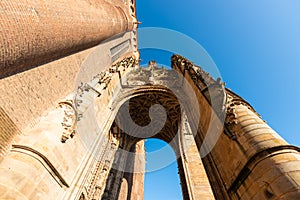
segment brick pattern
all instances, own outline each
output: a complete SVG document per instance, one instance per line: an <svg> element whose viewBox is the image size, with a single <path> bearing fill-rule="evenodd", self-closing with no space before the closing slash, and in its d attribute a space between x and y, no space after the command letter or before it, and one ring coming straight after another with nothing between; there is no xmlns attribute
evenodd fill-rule
<svg viewBox="0 0 300 200"><path fill-rule="evenodd" d="M12 141L14 137L20 134L20 130L18 128L15 124L5 112L1 106L0 108L0 159L7 151L8 147Z"/></svg>
<svg viewBox="0 0 300 200"><path fill-rule="evenodd" d="M51 110L45 113L38 123L32 128L22 133L25 133L16 138L14 144L30 147L45 156L68 184L70 188L62 188L51 176L47 169L47 165L44 165L35 159L26 152L24 153L14 150L13 153L8 153L0 164L0 199L24 197L31 199L61 199L67 196L71 199L79 199L76 195L88 188L90 181L89 177L94 177L94 163L98 163L98 157L94 157L94 154L103 158L102 163L106 165L106 159L110 157L114 158L110 143L108 143L108 152L104 152L109 130L114 116L109 108L108 104L113 95L111 91L114 89L119 82L118 73L113 73L109 86L101 92L101 96L97 98L97 103L95 102L97 113L97 125L87 117L80 120L79 124L85 125L78 129L76 135L65 143L60 142L61 133L62 133L61 121L63 117L63 110L49 106ZM105 173L108 173L111 166L106 167L102 167L106 172L101 174L104 178L97 181L101 182L106 180ZM134 67L130 68L119 68L122 76ZM46 87L54 87L61 88L66 85L62 84L52 85ZM88 91L92 97L97 97L93 91ZM65 69L60 66L61 72L63 76ZM98 148L89 149L96 143ZM45 96L45 102L49 104L52 102L47 102L47 96ZM74 64L72 70L78 68ZM40 67L32 70L38 70L43 69ZM96 89L101 89L99 83ZM90 150L95 151L92 156ZM101 157L103 154L110 154L106 156ZM72 97L71 93L67 98ZM107 72L112 70L106 69ZM68 64L65 60L64 64ZM80 60L77 64L81 64ZM74 60L79 59L75 57Z"/></svg>
<svg viewBox="0 0 300 200"><path fill-rule="evenodd" d="M129 9L121 0L97 0L90 1L80 0L53 0L49 1L39 0L1 0L0 5L0 78L8 76L34 67L68 55L72 54L99 44L102 41L112 36L134 28L134 17L129 14Z"/></svg>
<svg viewBox="0 0 300 200"><path fill-rule="evenodd" d="M48 109L52 106L55 105L54 102L70 93L74 88L76 76L82 62L85 58L92 50L92 49L76 54L36 68L4 79L0 79L1 98L0 103L6 112L20 129L25 129L28 125L32 127L37 123L33 121L41 116L42 112Z"/></svg>

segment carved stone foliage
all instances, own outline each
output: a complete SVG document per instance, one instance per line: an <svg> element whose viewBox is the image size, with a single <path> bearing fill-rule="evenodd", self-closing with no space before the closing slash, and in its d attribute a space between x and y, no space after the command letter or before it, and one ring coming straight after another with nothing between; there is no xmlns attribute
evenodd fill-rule
<svg viewBox="0 0 300 200"><path fill-rule="evenodd" d="M171 59L172 64L172 68L174 68L178 70L180 70L184 77L185 76L190 76L190 77L194 83L199 89L204 96L210 104L214 110L221 119L224 119L225 113L226 96L225 89L225 83L221 82L221 80L219 77L216 81L213 77L211 77L209 73L205 72L201 67L197 66L191 62L187 59L179 55L173 55Z"/></svg>
<svg viewBox="0 0 300 200"><path fill-rule="evenodd" d="M134 57L130 56L132 57L128 57L122 60L121 61L114 64L109 68L109 72L111 73L115 73L121 70L126 70L124 69L134 67L139 64L138 63L138 62Z"/></svg>
<svg viewBox="0 0 300 200"><path fill-rule="evenodd" d="M102 91L106 89L110 82L114 73L120 72L120 70L124 70L129 67L133 67L138 63L134 57L127 57L113 65L105 71L98 74L88 83L82 83L78 86L74 100L70 100L58 103L60 104L58 105L64 109L64 116L62 124L64 130L61 138L61 142L65 143L68 139L73 137L75 135L77 122L81 120L84 116L85 112L93 102L95 97L100 97L102 92Z"/></svg>
<svg viewBox="0 0 300 200"><path fill-rule="evenodd" d="M194 82L198 84L197 80L198 81L199 79L202 83L204 87L215 83L220 81L219 80L219 78L217 81L212 78L209 73L205 72L201 67L195 65L187 59L179 55L173 55L171 59L172 65L172 66L176 66L178 68L183 72L183 71L187 71L190 75ZM205 88L200 88L203 89Z"/></svg>
<svg viewBox="0 0 300 200"><path fill-rule="evenodd" d="M226 108L225 129L225 133L228 137L232 139L236 139L238 135L238 132L239 128L237 127L238 121L237 116L235 111L237 106L242 105L246 107L250 110L257 114L260 117L249 103L243 99L239 96L228 89L226 91L227 95Z"/></svg>
<svg viewBox="0 0 300 200"><path fill-rule="evenodd" d="M90 99L87 97L92 95L88 94L92 91L92 92L96 93L99 98L101 95L102 90L105 90L109 84L111 80L114 73L119 73L119 77L120 75L120 71L123 70L123 71L127 68L134 67L137 63L137 61L133 56L125 58L124 59L116 63L107 69L107 70L100 73L93 77L95 78L88 83L81 83L77 90L77 94L75 96L75 108L80 107L80 105L85 101L83 100ZM83 113L79 113L79 115L81 114Z"/></svg>
<svg viewBox="0 0 300 200"><path fill-rule="evenodd" d="M148 67L146 68L138 68L130 72L126 77L126 84L129 86L135 86L156 85L162 85L167 87L170 88L180 87L181 85L180 77L179 77L178 73L172 70L169 70L164 67L158 67L157 63L154 61L150 61Z"/></svg>
<svg viewBox="0 0 300 200"><path fill-rule="evenodd" d="M68 101L61 102L60 101L59 106L64 109L64 116L63 121L61 124L64 130L61 137L61 142L64 143L70 138L72 138L75 134L76 130L77 118L77 112L73 105L72 101L70 100Z"/></svg>

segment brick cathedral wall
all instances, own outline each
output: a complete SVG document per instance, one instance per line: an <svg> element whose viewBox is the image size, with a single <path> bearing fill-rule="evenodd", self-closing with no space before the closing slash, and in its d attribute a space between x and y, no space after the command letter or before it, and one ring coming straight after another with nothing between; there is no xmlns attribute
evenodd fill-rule
<svg viewBox="0 0 300 200"><path fill-rule="evenodd" d="M135 17L131 15L129 7L119 0L61 0L53 0L49 1L39 0L2 0L0 3L0 61L0 78L9 76L16 73L21 72L51 61L92 47L100 43L100 42L113 36L133 29Z"/></svg>
<svg viewBox="0 0 300 200"><path fill-rule="evenodd" d="M20 134L20 130L18 128L11 119L1 107L0 108L0 147L0 158L1 156L1 155L5 154L6 151L14 136Z"/></svg>
<svg viewBox="0 0 300 200"><path fill-rule="evenodd" d="M0 142L1 146L0 151L2 151L17 133L16 129L22 130L27 127L33 127L41 116L44 111L55 105L54 102L70 93L74 87L74 82L81 63L91 50L86 50L115 35L134 29L135 11L130 9L128 4L118 0L53 0L49 1L39 0L2 0L0 4L0 83L1 98L0 100L1 112L1 116L0 123L3 137ZM14 127L9 129L5 127Z"/></svg>
<svg viewBox="0 0 300 200"><path fill-rule="evenodd" d="M0 142L1 146L0 151L7 146L15 135L25 128L32 128L38 121L43 112L56 105L57 101L69 94L74 90L76 76L81 65L84 60L94 48L87 50L64 58L18 74L6 78L0 79L0 89L1 93L0 104L1 105L0 114L1 141Z"/></svg>

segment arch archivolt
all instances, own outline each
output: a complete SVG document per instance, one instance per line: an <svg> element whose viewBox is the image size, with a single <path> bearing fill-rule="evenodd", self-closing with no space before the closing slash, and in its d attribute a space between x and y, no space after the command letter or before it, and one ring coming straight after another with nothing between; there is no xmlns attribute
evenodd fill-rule
<svg viewBox="0 0 300 200"><path fill-rule="evenodd" d="M144 152L138 154L133 150L137 143L147 138L156 138L161 139L170 144L176 155L184 199L199 199L202 195L212 197L213 195L207 178L199 181L196 180L198 176L205 177L206 175L194 138L188 119L187 114L191 109L192 105L186 102L182 103L182 99L188 99L181 86L182 82L177 80L175 84L165 77L173 77L169 74L175 72L159 68L154 63L150 63L149 67L144 69L137 69L133 70L126 75L127 81L121 80L121 88L117 91L109 104L111 110L114 114L115 118L111 128L110 133L118 132L118 149L115 154L113 162L105 186L103 197L104 199L109 197L113 199L123 196L124 189L121 187L124 176L129 180L133 179L135 173L144 173L145 162L137 164L137 160L143 159L145 155ZM140 179L135 183L131 183L130 187L133 191L135 184L139 184L144 181ZM205 192L195 189L201 185L206 188ZM135 73L142 73L143 75L139 81ZM161 127L158 131L148 135L156 127ZM192 170L191 166L200 168L196 171ZM125 122L122 122L122 115L124 115ZM127 199L135 198L131 191L132 196ZM163 115L167 116L162 120Z"/></svg>

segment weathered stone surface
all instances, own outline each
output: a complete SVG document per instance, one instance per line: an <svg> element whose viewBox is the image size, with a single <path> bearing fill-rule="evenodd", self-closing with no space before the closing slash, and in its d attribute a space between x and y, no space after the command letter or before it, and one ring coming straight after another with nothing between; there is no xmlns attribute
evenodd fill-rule
<svg viewBox="0 0 300 200"><path fill-rule="evenodd" d="M182 56L174 55L171 60L173 71L161 68L152 60L147 68L140 68L136 34L135 1L99 0L32 1L14 0L1 2L1 22L7 25L0 36L1 53L0 60L2 71L0 82L2 96L0 100L0 199L74 199L78 200L95 199L142 200L144 195L145 151L144 138L158 138L170 143L177 157L178 168L184 199L300 199L300 157L299 148L290 145L262 120L255 110L243 99L233 92L224 88L224 84L214 79L207 73ZM77 52L93 46L106 38L110 38L97 47ZM125 113L125 125L120 124L121 115ZM119 32L124 34L111 37ZM162 107L154 107L157 103Z"/></svg>

